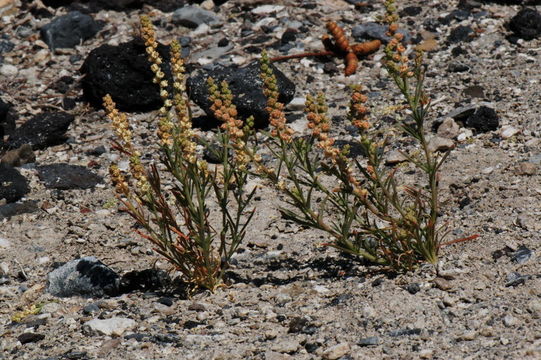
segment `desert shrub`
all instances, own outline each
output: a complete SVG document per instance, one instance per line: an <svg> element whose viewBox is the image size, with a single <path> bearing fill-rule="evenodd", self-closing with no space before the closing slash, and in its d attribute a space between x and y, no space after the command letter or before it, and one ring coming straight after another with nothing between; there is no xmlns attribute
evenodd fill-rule
<svg viewBox="0 0 541 360"><path fill-rule="evenodd" d="M232 257L245 237L247 227L254 213L250 204L256 190L246 191L248 176L247 165L249 158L245 153L248 137L253 134L251 121L244 123L237 119L237 111L231 101L232 95L225 83L219 85L209 78L209 87L214 112L223 122L217 134L218 147L206 147L214 150L221 163L213 167L201 158L197 151L196 135L192 129L191 113L185 91L184 67L180 52L180 46L176 41L171 44L171 69L173 80L171 88L162 69L162 59L158 53L154 31L149 18L144 15L141 19L141 34L144 39L155 83L159 84L163 105L159 111L156 134L159 145L159 158L147 164L143 163L140 150L134 144L127 115L119 112L110 96L104 97L104 103L108 116L112 121L117 137L115 148L129 159L129 174L123 173L115 163L110 166L110 174L117 192L126 210L143 230L137 232L153 244L156 251L175 267L194 288L204 288L213 291L223 285L225 273ZM215 206L219 211L219 219L210 219L210 206Z"/></svg>
<svg viewBox="0 0 541 360"><path fill-rule="evenodd" d="M367 96L363 94L362 86L354 86L350 104L349 119L358 132L358 143L366 156L365 162L347 158L348 148L339 149L330 134L331 123L328 117L324 94L307 96L305 109L310 133L308 137L296 136L286 123L282 104L278 102L278 91L274 75L270 69L268 56L264 53L261 60L261 75L264 81L271 126L268 148L277 160L273 168L254 157L258 175L268 180L286 195L287 205L281 211L285 217L305 226L325 231L333 239L325 244L343 252L359 256L373 263L387 266L397 270L412 269L423 261L436 264L445 232L438 223L438 174L448 153L441 155L430 150L425 130L425 124L430 106L430 100L423 90L424 70L421 53L417 53L413 60L409 59L401 42L403 35L398 32L396 11L393 0L386 0L385 5L387 10L384 20L389 26L388 35L392 37L385 49L384 66L404 98L403 107L408 113L399 127L416 142L418 151L402 155L414 166L415 172L424 178L424 183L407 185L397 179L395 168L385 166L384 158L392 138L374 127L371 122L367 105Z"/></svg>

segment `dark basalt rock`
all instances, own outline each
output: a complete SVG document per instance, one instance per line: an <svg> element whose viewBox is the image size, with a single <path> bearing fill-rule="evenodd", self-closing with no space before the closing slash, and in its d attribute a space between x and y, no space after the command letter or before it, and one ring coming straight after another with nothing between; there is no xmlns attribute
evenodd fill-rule
<svg viewBox="0 0 541 360"><path fill-rule="evenodd" d="M72 48L84 41L94 36L101 28L103 24L96 22L91 16L74 11L65 15L57 17L40 29L40 33L43 40L52 50L59 48Z"/></svg>
<svg viewBox="0 0 541 360"><path fill-rule="evenodd" d="M525 8L520 11L510 20L509 27L512 32L517 36L526 40L531 40L540 36L541 36L541 14L534 9L529 8Z"/></svg>
<svg viewBox="0 0 541 360"><path fill-rule="evenodd" d="M7 203L11 203L15 202L19 200L23 197L30 191L27 180L24 176L19 173L19 171L9 165L0 163L0 200L5 199Z"/></svg>
<svg viewBox="0 0 541 360"><path fill-rule="evenodd" d="M472 36L474 33L473 29L469 26L460 25L458 26L452 30L447 40L450 43L456 43L466 41L470 41L474 38Z"/></svg>
<svg viewBox="0 0 541 360"><path fill-rule="evenodd" d="M357 41L366 41L370 40L377 39L385 43L389 42L391 38L387 34L388 31L387 26L373 22L369 22L364 24L356 25L352 30L352 37ZM410 34L406 31L402 29L399 29L398 32L404 35L402 42L407 43L411 40Z"/></svg>
<svg viewBox="0 0 541 360"><path fill-rule="evenodd" d="M74 116L70 114L62 112L46 112L37 115L13 131L9 137L5 145L9 149L15 149L25 144L31 145L33 149L42 149L50 146L59 144L65 141L65 133L70 125L74 120Z"/></svg>
<svg viewBox="0 0 541 360"><path fill-rule="evenodd" d="M39 209L37 202L38 201L33 200L27 201L17 203L11 203L0 206L0 220L7 219L14 216L26 213L32 213L38 211Z"/></svg>
<svg viewBox="0 0 541 360"><path fill-rule="evenodd" d="M11 104L8 103L2 100L0 96L0 147L4 146L3 145L3 137L10 134L15 128L15 117L11 110Z"/></svg>
<svg viewBox="0 0 541 360"><path fill-rule="evenodd" d="M498 129L499 125L499 118L495 111L491 108L485 106L481 106L471 115L467 118L466 122L466 126L473 128L479 132L485 132L492 131Z"/></svg>
<svg viewBox="0 0 541 360"><path fill-rule="evenodd" d="M102 107L103 98L106 94L110 94L120 110L130 112L145 112L160 108L163 103L159 93L159 86L152 82L153 76L147 57L144 44L140 38L115 46L103 45L91 51L80 70L85 76L82 81L83 97L93 105L97 107ZM166 75L170 79L170 68L168 64L170 59L169 47L159 44L158 51L164 60L162 65Z"/></svg>
<svg viewBox="0 0 541 360"><path fill-rule="evenodd" d="M102 297L105 295L114 295L118 294L118 290L119 278L118 274L100 261L95 257L91 256L70 261L49 273L48 276L47 291L53 295L60 297L81 296Z"/></svg>
<svg viewBox="0 0 541 360"><path fill-rule="evenodd" d="M191 100L201 107L209 117L214 118L212 111L210 109L211 104L209 97L207 81L208 77L212 77L218 84L224 80L228 83L229 87L232 92L234 97L233 102L236 105L239 116L242 120L246 120L249 116L254 115L256 128L265 128L268 124L268 114L265 109L267 100L263 92L263 85L260 75L260 64L256 61L243 68L231 67L227 67L220 65L215 65L212 70L198 70L187 80L187 85ZM293 99L295 92L295 84L291 81L279 70L273 64L271 66L277 79L277 84L279 91L279 101L285 104L289 103Z"/></svg>
<svg viewBox="0 0 541 360"><path fill-rule="evenodd" d="M93 188L98 183L103 182L103 179L86 168L82 166L65 164L52 164L37 167L39 177L44 183L47 188L53 188L62 190L75 189L84 189Z"/></svg>
<svg viewBox="0 0 541 360"><path fill-rule="evenodd" d="M80 0L76 1L72 0L43 0L44 5L55 8L63 6L68 6L75 9L86 9L90 12L97 12L103 9L117 10L126 11L126 10L141 9L143 5L147 4L164 12L170 12L186 4L187 0Z"/></svg>

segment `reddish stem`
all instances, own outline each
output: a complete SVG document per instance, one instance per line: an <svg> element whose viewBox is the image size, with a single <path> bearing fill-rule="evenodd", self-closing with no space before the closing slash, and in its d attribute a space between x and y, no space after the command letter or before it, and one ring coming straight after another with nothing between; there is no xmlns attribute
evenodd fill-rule
<svg viewBox="0 0 541 360"><path fill-rule="evenodd" d="M459 239L457 239L447 242L443 243L439 245L440 248L446 246L451 245L457 243L464 242L468 241L473 240L479 237L481 235L476 234L475 235L471 235L471 236Z"/></svg>

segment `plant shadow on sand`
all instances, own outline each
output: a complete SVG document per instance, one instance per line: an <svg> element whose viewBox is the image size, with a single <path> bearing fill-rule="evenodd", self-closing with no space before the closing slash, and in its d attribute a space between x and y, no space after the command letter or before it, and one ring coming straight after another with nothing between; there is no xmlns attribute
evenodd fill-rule
<svg viewBox="0 0 541 360"><path fill-rule="evenodd" d="M333 280L331 279L358 278L359 282L363 282L368 278L381 274L385 275L389 279L396 277L396 272L385 270L382 267L372 266L369 262L347 254L343 254L339 257L329 256L313 258L308 262L302 262L294 258L290 257L282 259L274 259L265 266L263 274L255 276L245 276L251 269L243 265L243 270L247 270L248 272L227 271L226 275L229 282L238 283L252 284L258 287L266 284L279 286L280 285L285 285L300 281L306 280L306 274L304 270L308 269L317 272L317 278ZM292 273L287 278L275 276L277 271L287 271Z"/></svg>

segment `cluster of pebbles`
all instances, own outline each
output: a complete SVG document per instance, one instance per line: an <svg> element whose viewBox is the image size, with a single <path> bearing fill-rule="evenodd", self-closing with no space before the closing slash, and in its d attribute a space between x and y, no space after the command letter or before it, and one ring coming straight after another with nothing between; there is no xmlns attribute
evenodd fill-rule
<svg viewBox="0 0 541 360"><path fill-rule="evenodd" d="M112 149L113 131L101 108L101 98L109 92L122 110L130 114L137 145L143 149L145 161L155 157L155 112L161 104L138 32L139 15L148 14L155 25L162 55L167 59L167 44L177 38L184 55L197 135L211 139L217 124L209 110L205 81L209 75L230 82L241 117L255 115L258 129L268 126L257 68L259 55L264 48L271 57L323 50L321 40L327 21L336 21L354 41L388 40L385 27L377 22L384 6L377 0L281 1L245 0L190 2L182 0L79 0L0 0L0 339L1 359L365 359L369 358L434 359L536 359L541 357L541 274L538 254L540 250L541 183L539 179L541 122L541 17L538 0L399 1L398 6L407 50L423 49L427 68L425 86L433 105L427 129L433 151L452 150L441 175L442 219L450 228L449 240L481 235L475 240L443 247L439 272L427 265L409 274L393 274L316 245L326 241L323 233L299 227L279 216L280 197L272 188L261 186L256 202L257 212L228 277L232 285L211 294L201 291L188 297L166 263L133 230L133 220L120 210L108 178L108 165L114 161L127 168L127 161ZM290 127L306 135L303 105L307 93L325 92L338 146L351 145L351 157L363 158L355 143L357 133L347 122L348 85L362 84L368 96L373 125L396 135L386 159L387 166L405 166L400 151L415 151L415 144L393 129L404 117L395 111L401 98L381 66L382 50L361 59L356 74L345 77L342 58L310 57L273 63Z"/></svg>

